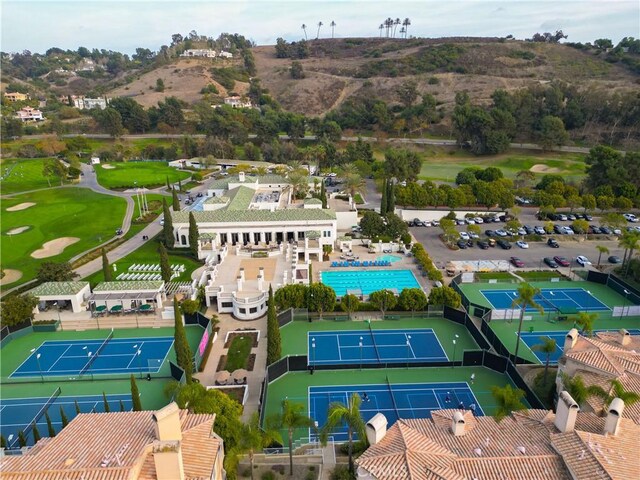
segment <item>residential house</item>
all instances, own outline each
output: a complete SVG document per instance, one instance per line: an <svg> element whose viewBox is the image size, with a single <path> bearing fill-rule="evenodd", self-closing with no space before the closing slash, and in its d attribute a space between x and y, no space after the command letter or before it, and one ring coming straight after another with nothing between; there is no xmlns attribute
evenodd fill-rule
<svg viewBox="0 0 640 480"><path fill-rule="evenodd" d="M252 108L251 100L246 99L241 98L243 97L237 96L231 96L224 99L224 103L234 108Z"/></svg>
<svg viewBox="0 0 640 480"><path fill-rule="evenodd" d="M44 120L43 113L39 110L28 106L16 112L16 117L24 122L31 121L40 121Z"/></svg>
<svg viewBox="0 0 640 480"><path fill-rule="evenodd" d="M91 72L95 70L96 64L92 59L84 58L76 67L76 71L91 71Z"/></svg>
<svg viewBox="0 0 640 480"><path fill-rule="evenodd" d="M218 56L223 58L227 58L228 59L233 58L233 54L229 52L225 51L220 51L222 52L219 52Z"/></svg>
<svg viewBox="0 0 640 480"><path fill-rule="evenodd" d="M4 95L5 99L10 102L26 101L30 98L28 94L17 92L11 92L9 93L5 92Z"/></svg>
<svg viewBox="0 0 640 480"><path fill-rule="evenodd" d="M181 57L196 57L215 58L217 55L217 51L210 49L189 49L184 51L181 55Z"/></svg>

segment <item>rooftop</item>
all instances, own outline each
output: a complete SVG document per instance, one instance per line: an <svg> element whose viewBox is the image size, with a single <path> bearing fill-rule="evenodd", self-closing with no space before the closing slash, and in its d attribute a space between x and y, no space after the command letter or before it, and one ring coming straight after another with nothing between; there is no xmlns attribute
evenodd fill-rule
<svg viewBox="0 0 640 480"><path fill-rule="evenodd" d="M159 291L164 285L164 281L160 280L158 281L123 281L103 282L94 287L93 292L123 291L144 290L150 290ZM188 213L187 215L187 222L188 220Z"/></svg>
<svg viewBox="0 0 640 480"><path fill-rule="evenodd" d="M80 281L76 282L70 281L68 282L46 282L33 289L30 293L35 296L44 296L67 295L74 295L90 284L87 282Z"/></svg>
<svg viewBox="0 0 640 480"><path fill-rule="evenodd" d="M336 215L332 210L322 209L304 209L300 208L284 209L279 209L274 211L266 210L233 210L226 208L210 211L192 211L197 223L228 223L251 222L272 222L279 223L293 221L307 221L336 220ZM188 224L189 218L189 212L186 211L172 212L171 213L174 226L181 223Z"/></svg>

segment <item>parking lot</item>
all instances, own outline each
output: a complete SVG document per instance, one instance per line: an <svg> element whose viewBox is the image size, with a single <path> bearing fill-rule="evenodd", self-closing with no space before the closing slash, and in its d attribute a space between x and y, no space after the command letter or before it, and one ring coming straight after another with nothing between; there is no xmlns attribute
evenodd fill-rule
<svg viewBox="0 0 640 480"><path fill-rule="evenodd" d="M474 241L474 246L466 249L456 250L449 249L440 239L441 227L410 227L410 231L417 240L422 243L438 268L442 269L449 260L507 260L514 255L524 262L524 269L545 269L549 268L542 262L544 257L562 256L572 261L572 268L580 267L574 260L579 255L586 256L595 266L599 253L595 245L606 246L611 253L602 255L601 265L612 266L607 260L609 256L615 255L622 258L625 250L618 246L618 242L613 235L600 235L595 240L584 240L584 235L566 235L552 234L543 236L543 241L533 242L524 237L529 245L528 249L519 248L514 242L522 237L507 238L513 247L508 250L503 249L497 245L486 250L477 247L477 240ZM536 209L524 209L519 216L520 221L523 225L536 226L544 226L545 222L537 220L535 216ZM480 224L481 231L480 240L487 239L483 232L488 229L495 230L504 228L505 224L501 223ZM546 239L550 237L554 238L559 242L560 248L547 247ZM467 231L468 224L455 227L459 231ZM560 225L570 226L571 222L555 221ZM599 225L598 217L589 223Z"/></svg>

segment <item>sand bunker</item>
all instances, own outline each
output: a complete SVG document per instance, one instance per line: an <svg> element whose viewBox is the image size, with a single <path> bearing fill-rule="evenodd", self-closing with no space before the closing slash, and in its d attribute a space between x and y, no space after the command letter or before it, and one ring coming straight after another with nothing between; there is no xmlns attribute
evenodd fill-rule
<svg viewBox="0 0 640 480"><path fill-rule="evenodd" d="M6 209L6 211L11 211L11 212L15 211L19 211L27 209L37 204L35 203L29 202L25 202Z"/></svg>
<svg viewBox="0 0 640 480"><path fill-rule="evenodd" d="M106 164L102 164L101 167L104 169L115 169L115 167L111 165Z"/></svg>
<svg viewBox="0 0 640 480"><path fill-rule="evenodd" d="M16 235L21 233L30 229L30 227L28 226L21 226L23 227L18 227L10 230L5 234L9 235Z"/></svg>
<svg viewBox="0 0 640 480"><path fill-rule="evenodd" d="M530 171L536 173L560 173L561 171L560 169L553 167L549 167L543 164L536 164L536 165L531 166Z"/></svg>
<svg viewBox="0 0 640 480"><path fill-rule="evenodd" d="M15 282L21 278L22 276L22 272L18 270L6 269L4 271L4 275L0 280L0 285L6 285Z"/></svg>
<svg viewBox="0 0 640 480"><path fill-rule="evenodd" d="M57 255L63 252L66 247L75 243L79 241L80 239L76 237L63 237L47 242L39 249L31 253L31 257L38 259L45 258Z"/></svg>

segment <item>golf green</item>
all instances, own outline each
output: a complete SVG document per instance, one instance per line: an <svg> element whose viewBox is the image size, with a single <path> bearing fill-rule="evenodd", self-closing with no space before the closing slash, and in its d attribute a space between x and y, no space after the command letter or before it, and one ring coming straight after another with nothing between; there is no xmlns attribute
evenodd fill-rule
<svg viewBox="0 0 640 480"><path fill-rule="evenodd" d="M48 188L52 186L60 186L60 181L56 178L48 179L42 175L45 158L29 159L16 159L10 158L0 160L0 191L5 195L17 193L25 191Z"/></svg>
<svg viewBox="0 0 640 480"><path fill-rule="evenodd" d="M116 162L106 163L94 166L99 183L106 188L113 189L120 189L133 188L137 181L137 186L154 187L158 187L166 184L167 177L170 183L175 183L179 181L183 181L190 177L190 173L178 170L175 168L168 166L167 162L161 161L150 161L146 162Z"/></svg>

